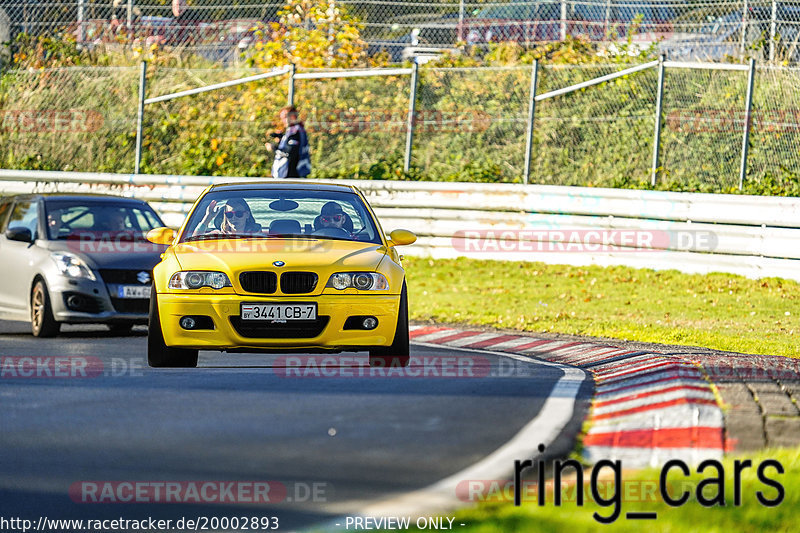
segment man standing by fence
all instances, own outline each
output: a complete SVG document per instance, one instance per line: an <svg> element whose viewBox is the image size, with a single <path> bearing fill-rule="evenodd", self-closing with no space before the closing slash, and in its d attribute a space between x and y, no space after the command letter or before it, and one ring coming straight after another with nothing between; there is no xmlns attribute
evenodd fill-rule
<svg viewBox="0 0 800 533"><path fill-rule="evenodd" d="M279 133L269 133L270 137L278 139L277 143L267 141L266 146L268 150L274 151L275 155L271 175L275 178L295 178L307 176L311 171L311 165L308 140L303 124L299 120L297 109L293 106L287 106L280 111L280 119L284 127L284 131Z"/></svg>

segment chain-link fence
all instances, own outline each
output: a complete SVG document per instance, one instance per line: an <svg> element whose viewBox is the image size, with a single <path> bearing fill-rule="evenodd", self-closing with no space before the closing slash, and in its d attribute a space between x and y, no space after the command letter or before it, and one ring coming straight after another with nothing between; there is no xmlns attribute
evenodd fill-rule
<svg viewBox="0 0 800 533"><path fill-rule="evenodd" d="M655 46L672 59L697 59L718 61L746 56L793 62L800 60L800 2L771 0L590 0L467 1L439 0L424 2L416 0L317 0L329 8L344 11L361 23L361 37L370 45L368 52L386 51L395 62L419 52L419 47L454 48L461 43L480 46L502 41L533 43L563 40L568 36L581 37L601 45L609 53L618 52L629 39L634 48ZM69 33L82 45L90 48L157 44L191 50L212 61L234 61L264 39L269 39L269 32L259 32L273 24L308 24L279 16L285 1L221 0L0 0L0 42L21 34ZM302 7L311 0L287 0Z"/></svg>
<svg viewBox="0 0 800 533"><path fill-rule="evenodd" d="M665 61L663 91L659 93L659 62L629 68L621 75L619 65L547 66L539 68L534 121L529 120L532 67L458 68L419 67L415 93L410 68L378 71L281 71L274 77L146 105L142 126L142 173L269 176L271 155L264 146L270 132L278 130L277 113L288 102L290 85L309 134L316 177L377 179L421 179L449 181L524 182L528 134L532 131L529 183L615 187L658 181L692 190L731 191L740 183L796 179L800 170L800 68L762 67L755 70L745 176L740 176L746 123L749 66L694 64ZM139 68L71 68L7 71L0 79L0 165L5 168L128 172L134 170L139 86ZM186 69L151 67L147 72L146 97L153 97L265 73L256 69ZM660 137L655 135L656 108L661 93ZM416 104L412 132L408 121L411 96ZM414 135L410 151L406 150L410 132Z"/></svg>
<svg viewBox="0 0 800 533"><path fill-rule="evenodd" d="M654 68L599 86L555 97L539 103L536 108L532 176L536 182L569 185L613 186L615 179L634 176L643 179L650 169L655 118L656 74ZM610 65L592 66L554 66L543 70L539 86L539 93L566 87L615 72L621 67Z"/></svg>
<svg viewBox="0 0 800 533"><path fill-rule="evenodd" d="M121 172L132 172L136 129L136 110L139 81L137 68L84 68L76 67L39 70L13 70L5 72L0 79L0 166L7 168L86 170Z"/></svg>
<svg viewBox="0 0 800 533"><path fill-rule="evenodd" d="M414 164L436 180L455 181L466 179L477 181L518 181L523 171L524 162L530 69L526 67L466 68L439 68L421 69L420 82L417 94L417 121L415 125Z"/></svg>

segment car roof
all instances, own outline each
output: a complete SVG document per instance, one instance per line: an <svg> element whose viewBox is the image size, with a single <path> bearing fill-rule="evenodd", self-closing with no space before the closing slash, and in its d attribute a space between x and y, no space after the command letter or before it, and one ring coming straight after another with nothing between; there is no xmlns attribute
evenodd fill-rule
<svg viewBox="0 0 800 533"><path fill-rule="evenodd" d="M216 184L211 187L208 191L247 191L270 190L322 191L337 192L354 192L354 188L350 185L301 181L286 181L283 180L274 182L244 182Z"/></svg>

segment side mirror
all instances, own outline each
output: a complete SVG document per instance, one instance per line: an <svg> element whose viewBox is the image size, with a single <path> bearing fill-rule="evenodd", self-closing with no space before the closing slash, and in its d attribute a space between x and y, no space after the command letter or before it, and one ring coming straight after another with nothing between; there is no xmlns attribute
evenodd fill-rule
<svg viewBox="0 0 800 533"><path fill-rule="evenodd" d="M7 229L5 235L8 240L29 243L33 243L33 237L31 231L27 228L18 226Z"/></svg>
<svg viewBox="0 0 800 533"><path fill-rule="evenodd" d="M416 242L417 238L415 234L407 230L397 229L392 231L389 236L392 242L396 245L408 245L412 244Z"/></svg>
<svg viewBox="0 0 800 533"><path fill-rule="evenodd" d="M161 227L150 230L146 235L146 239L151 243L165 245L171 245L175 238L176 233L173 229L165 227Z"/></svg>

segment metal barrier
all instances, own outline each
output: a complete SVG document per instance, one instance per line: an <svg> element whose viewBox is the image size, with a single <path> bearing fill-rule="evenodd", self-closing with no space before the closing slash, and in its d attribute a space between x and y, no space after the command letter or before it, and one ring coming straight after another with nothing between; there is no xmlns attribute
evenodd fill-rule
<svg viewBox="0 0 800 533"><path fill-rule="evenodd" d="M773 276L800 280L800 249L796 245L800 236L800 198L764 197L531 185L339 180L335 182L356 186L364 192L387 230L403 227L419 234L418 244L405 249L404 253L439 257L469 257L502 260L540 261L553 264L598 265L621 265L702 273L720 271L756 278ZM179 226L195 199L209 184L236 181L259 182L264 178L132 175L0 170L0 192L4 195L34 192L102 192L138 198L150 202L170 226Z"/></svg>

